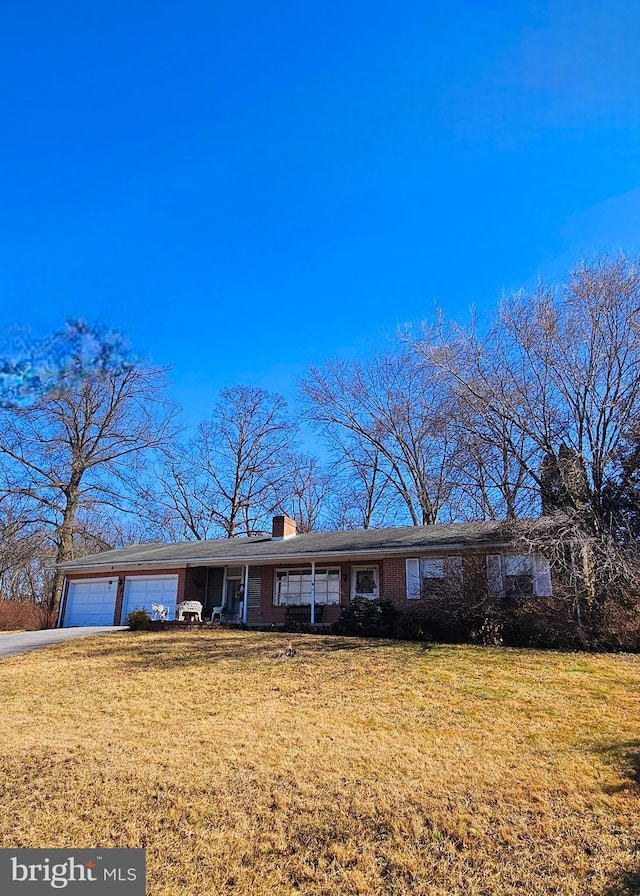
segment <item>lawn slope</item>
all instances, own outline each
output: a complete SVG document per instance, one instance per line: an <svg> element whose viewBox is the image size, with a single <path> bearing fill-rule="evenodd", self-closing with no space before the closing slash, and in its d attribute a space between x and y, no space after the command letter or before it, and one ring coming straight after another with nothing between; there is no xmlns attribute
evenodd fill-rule
<svg viewBox="0 0 640 896"><path fill-rule="evenodd" d="M151 896L265 896L359 894L454 896L554 894L618 896L640 892L639 704L640 658L634 657L418 645L333 638L222 631L165 634L114 633L0 661L0 731L0 846L146 846L148 858L148 891ZM290 641L297 655L281 656Z"/></svg>

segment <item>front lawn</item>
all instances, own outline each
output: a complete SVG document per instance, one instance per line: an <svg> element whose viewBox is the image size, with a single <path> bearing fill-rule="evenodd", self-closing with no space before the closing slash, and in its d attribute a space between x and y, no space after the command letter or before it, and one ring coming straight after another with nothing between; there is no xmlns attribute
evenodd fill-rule
<svg viewBox="0 0 640 896"><path fill-rule="evenodd" d="M422 645L218 630L154 634L121 632L69 643L0 662L1 847L146 846L150 896L286 896L293 893L455 896L561 894L620 896L639 892L640 794L640 657L624 655L594 655ZM291 642L296 656L281 656Z"/></svg>

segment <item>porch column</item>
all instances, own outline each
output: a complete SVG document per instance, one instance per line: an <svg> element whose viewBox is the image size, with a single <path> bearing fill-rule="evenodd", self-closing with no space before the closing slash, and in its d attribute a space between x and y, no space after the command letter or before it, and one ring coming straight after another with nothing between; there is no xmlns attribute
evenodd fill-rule
<svg viewBox="0 0 640 896"><path fill-rule="evenodd" d="M311 599L310 622L313 625L315 622L315 561L312 561L311 580Z"/></svg>
<svg viewBox="0 0 640 896"><path fill-rule="evenodd" d="M248 594L249 565L245 563L244 574L244 585L243 604L242 617L242 621L246 626L247 620Z"/></svg>

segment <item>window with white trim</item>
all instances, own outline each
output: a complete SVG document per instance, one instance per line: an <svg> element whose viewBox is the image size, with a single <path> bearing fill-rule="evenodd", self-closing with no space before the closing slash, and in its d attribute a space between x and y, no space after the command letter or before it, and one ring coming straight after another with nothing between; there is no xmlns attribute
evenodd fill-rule
<svg viewBox="0 0 640 896"><path fill-rule="evenodd" d="M312 573L310 569L281 569L275 571L274 586L274 605L298 605L311 604L312 578ZM315 572L315 604L340 604L340 568L317 568Z"/></svg>
<svg viewBox="0 0 640 896"><path fill-rule="evenodd" d="M551 571L549 561L541 555L537 554L529 555L493 555L487 556L487 575L490 594L495 597L520 598L534 597L548 597L552 595Z"/></svg>
<svg viewBox="0 0 640 896"><path fill-rule="evenodd" d="M442 595L448 590L461 587L462 577L462 558L458 556L450 556L450 557L406 559L407 599L434 598Z"/></svg>
<svg viewBox="0 0 640 896"><path fill-rule="evenodd" d="M504 582L505 595L508 597L528 597L533 596L534 592L533 567L531 556L507 556L503 558Z"/></svg>

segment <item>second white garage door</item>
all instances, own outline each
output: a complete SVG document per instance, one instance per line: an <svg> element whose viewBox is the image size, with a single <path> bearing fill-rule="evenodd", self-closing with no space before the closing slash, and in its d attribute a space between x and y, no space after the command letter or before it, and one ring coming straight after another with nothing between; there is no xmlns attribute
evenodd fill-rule
<svg viewBox="0 0 640 896"><path fill-rule="evenodd" d="M122 624L126 624L127 614L136 609L145 609L151 617L153 613L152 604L161 604L168 608L167 619L173 620L175 616L175 610L178 581L178 575L168 576L138 576L126 578L121 619Z"/></svg>

